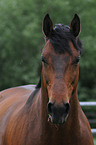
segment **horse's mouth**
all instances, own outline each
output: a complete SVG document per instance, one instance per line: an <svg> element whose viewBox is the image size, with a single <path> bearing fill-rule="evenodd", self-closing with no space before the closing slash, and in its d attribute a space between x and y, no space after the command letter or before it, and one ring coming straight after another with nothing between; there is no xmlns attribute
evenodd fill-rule
<svg viewBox="0 0 96 145"><path fill-rule="evenodd" d="M58 118L54 116L49 115L48 118L48 122L50 122L57 125L61 125L65 123L67 121L68 115L68 113L66 116L58 117Z"/></svg>

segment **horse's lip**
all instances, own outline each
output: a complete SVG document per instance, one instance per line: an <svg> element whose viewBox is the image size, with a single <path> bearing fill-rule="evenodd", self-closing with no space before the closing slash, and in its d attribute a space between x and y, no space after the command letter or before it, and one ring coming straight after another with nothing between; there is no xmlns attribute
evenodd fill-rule
<svg viewBox="0 0 96 145"><path fill-rule="evenodd" d="M66 117L65 117L61 120L60 121L58 120L53 119L51 115L48 116L48 122L58 125L60 125L64 124L67 120L69 114L67 114Z"/></svg>

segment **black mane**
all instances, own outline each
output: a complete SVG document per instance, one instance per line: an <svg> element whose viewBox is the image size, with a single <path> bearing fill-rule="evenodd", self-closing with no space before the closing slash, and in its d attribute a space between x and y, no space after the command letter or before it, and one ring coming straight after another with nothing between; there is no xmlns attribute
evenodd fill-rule
<svg viewBox="0 0 96 145"><path fill-rule="evenodd" d="M82 44L79 38L76 39L73 35L70 30L70 27L66 25L61 24L57 24L53 30L50 37L48 38L52 44L54 48L56 53L65 53L63 52L68 51L68 53L72 54L71 47L70 49L69 41L71 41L76 49L81 51L80 52L82 55L83 51Z"/></svg>
<svg viewBox="0 0 96 145"><path fill-rule="evenodd" d="M39 81L37 84L35 88L37 88L35 89L41 88L41 75Z"/></svg>

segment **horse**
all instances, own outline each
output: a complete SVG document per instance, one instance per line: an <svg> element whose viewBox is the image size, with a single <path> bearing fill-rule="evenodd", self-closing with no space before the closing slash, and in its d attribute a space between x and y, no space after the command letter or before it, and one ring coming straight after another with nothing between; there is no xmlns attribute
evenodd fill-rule
<svg viewBox="0 0 96 145"><path fill-rule="evenodd" d="M41 75L39 83L35 86L23 86L11 88L0 92L0 145L93 145L93 138L88 120L82 110L78 98L77 87L79 76L79 65L80 57L83 52L82 44L79 38L79 34L81 30L80 24L80 20L79 15L75 14L69 26L61 24L57 24L53 28L53 23L49 15L50 14L46 14L43 21L43 31L45 39L45 45L42 51L41 58L42 64L42 68Z"/></svg>

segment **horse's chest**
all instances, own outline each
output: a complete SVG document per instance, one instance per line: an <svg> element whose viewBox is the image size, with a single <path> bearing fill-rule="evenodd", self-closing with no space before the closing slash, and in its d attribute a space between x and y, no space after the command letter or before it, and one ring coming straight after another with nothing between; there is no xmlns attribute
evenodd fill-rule
<svg viewBox="0 0 96 145"><path fill-rule="evenodd" d="M60 134L59 132L59 134L55 132L54 133L50 132L50 134L46 134L48 133L42 135L42 138L41 136L40 141L35 145L81 145L81 143L82 137L81 139L78 133L74 134L75 133L71 134L69 131L69 134L63 133Z"/></svg>

